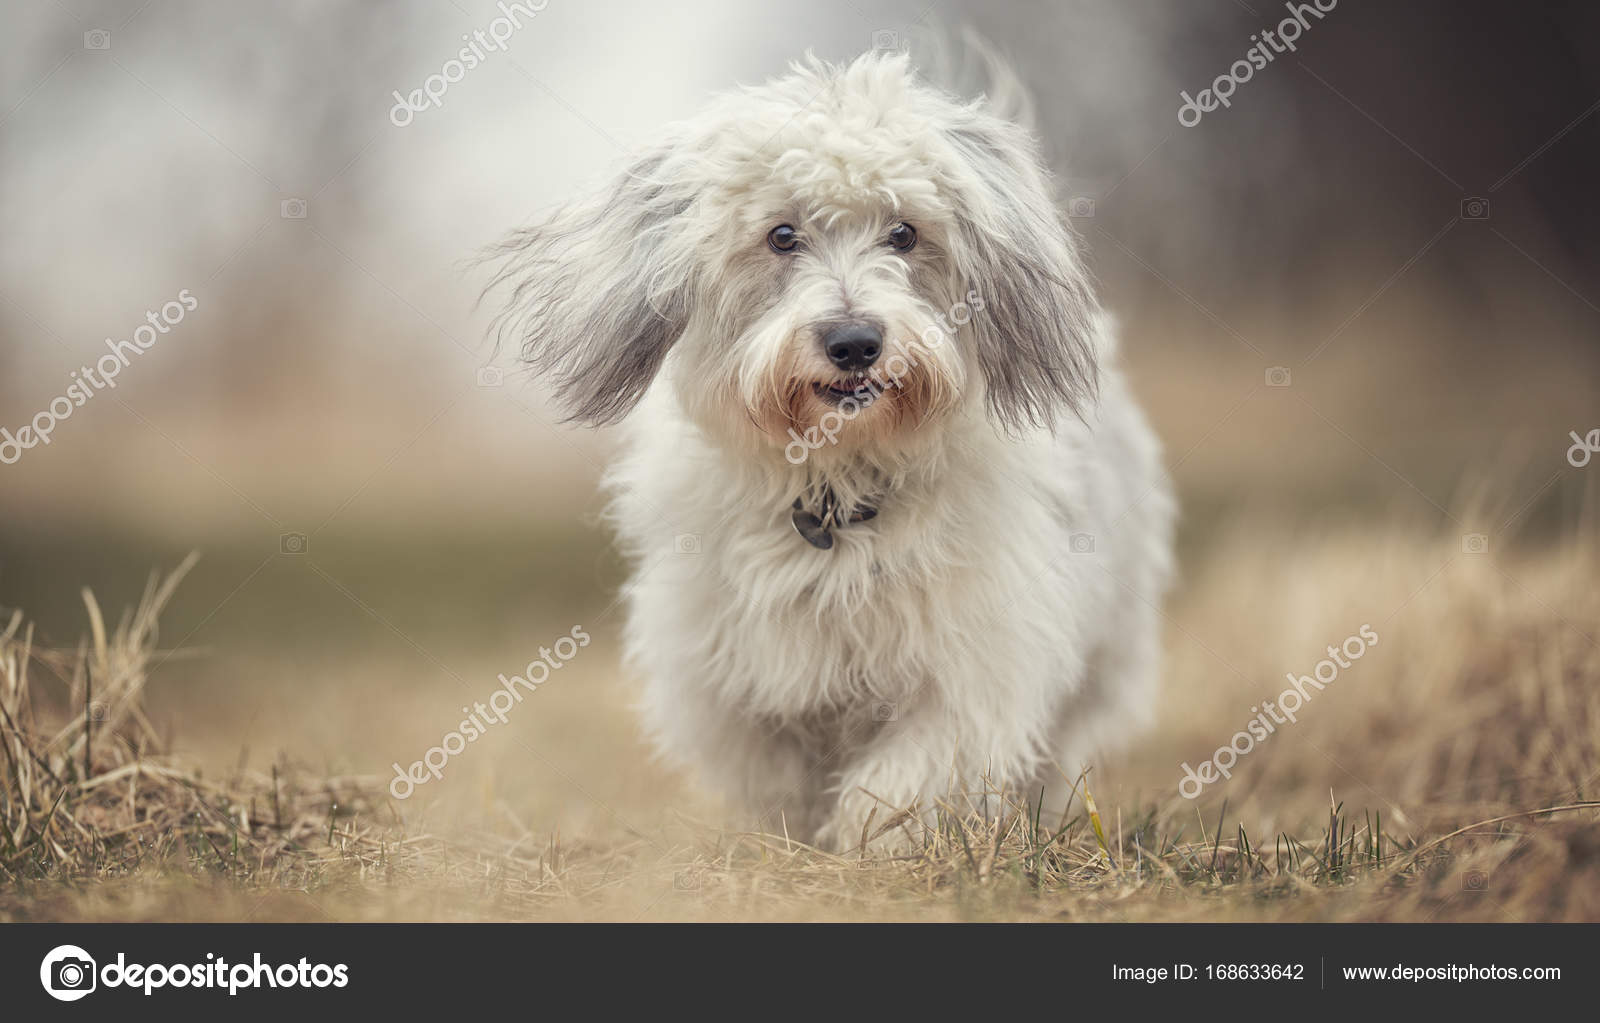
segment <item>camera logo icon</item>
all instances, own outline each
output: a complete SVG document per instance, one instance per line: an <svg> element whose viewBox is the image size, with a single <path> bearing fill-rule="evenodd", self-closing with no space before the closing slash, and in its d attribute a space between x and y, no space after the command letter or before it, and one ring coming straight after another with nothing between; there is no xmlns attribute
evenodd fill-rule
<svg viewBox="0 0 1600 1023"><path fill-rule="evenodd" d="M1292 378L1290 369L1286 367L1268 367L1265 372L1265 385L1269 387L1286 387L1291 386Z"/></svg>
<svg viewBox="0 0 1600 1023"><path fill-rule="evenodd" d="M1097 548L1094 534L1080 532L1071 534L1069 538L1069 551L1074 554L1093 554Z"/></svg>
<svg viewBox="0 0 1600 1023"><path fill-rule="evenodd" d="M900 46L900 40L897 32L887 29L881 29L873 31L872 38L872 49L877 50L898 50Z"/></svg>
<svg viewBox="0 0 1600 1023"><path fill-rule="evenodd" d="M897 703L890 701L880 701L872 705L872 721L881 723L898 721L899 716Z"/></svg>
<svg viewBox="0 0 1600 1023"><path fill-rule="evenodd" d="M477 371L477 386L487 388L501 387L504 382L505 372L502 368L494 366L482 366Z"/></svg>
<svg viewBox="0 0 1600 1023"><path fill-rule="evenodd" d="M284 198L280 203L280 217L284 219L305 219L308 211L308 205L305 199L296 197Z"/></svg>
<svg viewBox="0 0 1600 1023"><path fill-rule="evenodd" d="M1489 538L1486 534L1478 533L1470 533L1462 535L1461 548L1464 554L1487 554L1489 549Z"/></svg>
<svg viewBox="0 0 1600 1023"><path fill-rule="evenodd" d="M298 555L306 553L308 546L308 537L302 533L285 533L280 536L280 553L287 555Z"/></svg>
<svg viewBox="0 0 1600 1023"><path fill-rule="evenodd" d="M674 553L688 555L697 555L702 553L702 543L699 534L686 533L677 535L674 541Z"/></svg>
<svg viewBox="0 0 1600 1023"><path fill-rule="evenodd" d="M82 948L71 945L61 945L51 950L43 959L40 970L41 982L47 993L57 1000L66 1001L76 1001L96 989L97 968L94 959Z"/></svg>
<svg viewBox="0 0 1600 1023"><path fill-rule="evenodd" d="M1489 876L1486 872L1477 870L1470 870L1462 872L1462 891L1467 892L1483 892L1489 890Z"/></svg>
<svg viewBox="0 0 1600 1023"><path fill-rule="evenodd" d="M88 50L109 50L111 46L111 34L108 30L100 29L92 29L85 32L83 36L83 49Z"/></svg>
<svg viewBox="0 0 1600 1023"><path fill-rule="evenodd" d="M1084 218L1094 218L1096 210L1096 199L1086 196L1073 196L1068 203L1068 216L1075 219Z"/></svg>
<svg viewBox="0 0 1600 1023"><path fill-rule="evenodd" d="M675 872L673 882L673 889L677 892L698 892L701 887L701 871L695 867Z"/></svg>
<svg viewBox="0 0 1600 1023"><path fill-rule="evenodd" d="M1462 200L1460 206L1460 215L1462 220L1483 221L1490 219L1490 204L1487 199L1480 197L1467 197Z"/></svg>

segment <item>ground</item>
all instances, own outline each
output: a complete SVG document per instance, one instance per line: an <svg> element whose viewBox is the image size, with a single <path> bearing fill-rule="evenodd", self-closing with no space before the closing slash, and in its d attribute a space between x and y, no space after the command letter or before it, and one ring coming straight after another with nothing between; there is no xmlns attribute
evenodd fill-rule
<svg viewBox="0 0 1600 1023"><path fill-rule="evenodd" d="M47 649L16 611L1 644L0 920L885 920L1600 920L1600 643L1596 533L1585 525L1562 540L1481 551L1457 527L1486 517L1468 506L1444 519L1396 512L1373 522L1210 523L1206 550L1186 552L1184 580L1167 610L1167 665L1155 727L1076 783L1067 816L1040 821L1009 793L1013 811L996 827L950 811L903 856L826 855L776 835L751 833L668 769L651 761L631 730L626 680L611 657L574 662L510 740L404 802L387 794L387 774L341 772L281 755L205 774L143 711L172 667L157 624L189 564L147 590L115 628L105 623L91 594L85 643ZM1179 792L1183 764L1199 766L1256 717L1256 709L1364 629L1379 638L1284 723L1191 801ZM453 722L455 697L425 693L426 720ZM201 656L185 663L198 677L218 669Z"/></svg>

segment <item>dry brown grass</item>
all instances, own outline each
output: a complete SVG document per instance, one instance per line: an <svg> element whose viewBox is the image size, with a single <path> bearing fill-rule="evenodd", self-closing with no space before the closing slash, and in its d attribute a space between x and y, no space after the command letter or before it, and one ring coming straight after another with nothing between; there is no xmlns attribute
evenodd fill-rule
<svg viewBox="0 0 1600 1023"><path fill-rule="evenodd" d="M19 614L0 633L0 919L557 919L1600 920L1600 596L1593 530L1553 548L1465 555L1456 532L1389 519L1386 526L1235 527L1218 533L1169 608L1169 673L1157 732L1079 786L1067 816L1045 821L1006 793L1011 812L996 825L949 810L905 855L828 855L777 836L731 831L679 814L647 834L613 823L574 837L537 833L501 811L473 825L430 826L427 812L394 806L375 777L329 777L290 763L208 780L171 756L140 706L147 679L162 661L157 616L190 564L150 584L137 607L109 630L86 590L89 636L76 650L40 650ZM1232 780L1193 803L1176 796L1179 761L1200 762L1250 717L1249 709L1366 622L1382 641L1301 712L1300 719L1242 761Z"/></svg>

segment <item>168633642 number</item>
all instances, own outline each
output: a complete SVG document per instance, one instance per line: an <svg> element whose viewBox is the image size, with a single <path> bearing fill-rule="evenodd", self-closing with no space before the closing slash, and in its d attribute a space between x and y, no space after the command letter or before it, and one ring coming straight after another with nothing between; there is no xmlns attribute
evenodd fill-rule
<svg viewBox="0 0 1600 1023"><path fill-rule="evenodd" d="M1213 963L1205 966L1207 979L1215 981L1298 981L1304 979L1305 964L1295 963Z"/></svg>

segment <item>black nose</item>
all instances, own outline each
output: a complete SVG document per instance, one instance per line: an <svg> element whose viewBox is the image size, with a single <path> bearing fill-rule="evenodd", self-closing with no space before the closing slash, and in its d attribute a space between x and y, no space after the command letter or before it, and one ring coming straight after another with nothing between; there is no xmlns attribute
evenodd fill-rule
<svg viewBox="0 0 1600 1023"><path fill-rule="evenodd" d="M880 355L882 347L882 337L878 327L862 322L851 322L830 327L824 334L822 340L824 349L831 362L841 369L849 371L862 370L874 364Z"/></svg>

